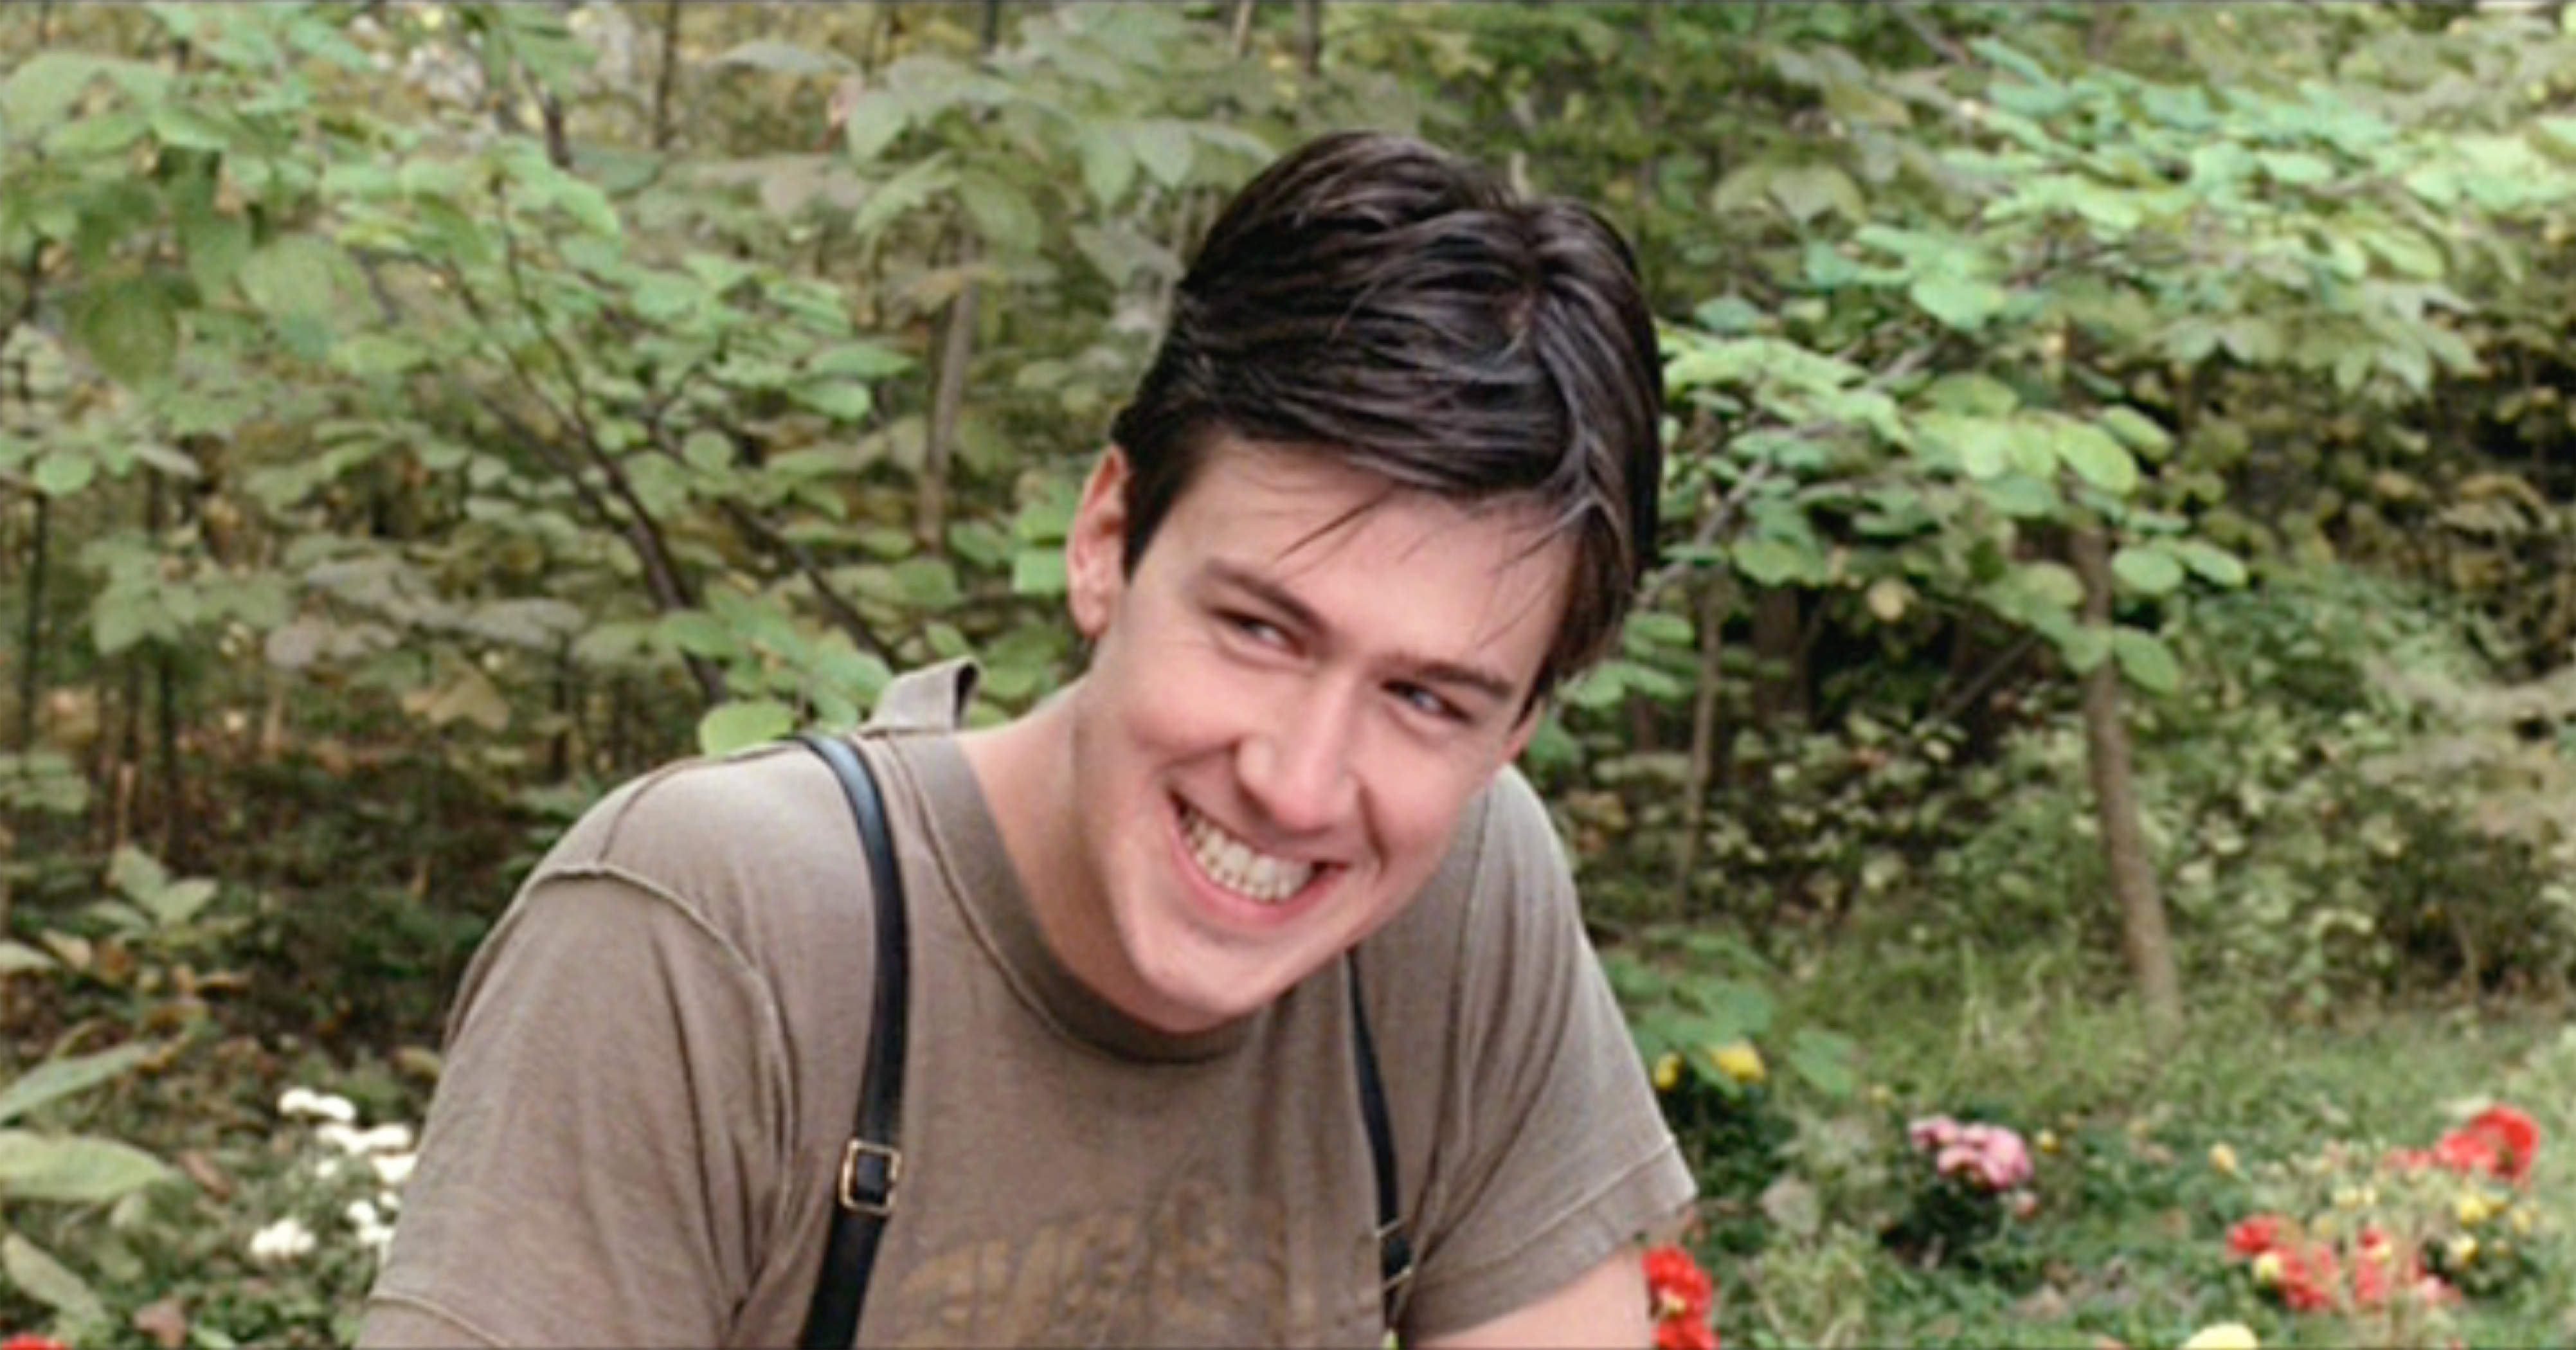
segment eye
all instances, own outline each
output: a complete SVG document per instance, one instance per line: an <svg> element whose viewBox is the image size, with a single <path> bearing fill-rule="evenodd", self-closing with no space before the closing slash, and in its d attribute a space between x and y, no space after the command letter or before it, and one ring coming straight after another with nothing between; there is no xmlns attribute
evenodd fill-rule
<svg viewBox="0 0 2576 1350"><path fill-rule="evenodd" d="M1390 686L1390 691L1410 712L1442 723L1463 725L1471 720L1465 710L1425 686L1409 683L1398 683Z"/></svg>
<svg viewBox="0 0 2576 1350"><path fill-rule="evenodd" d="M1276 625L1257 616L1237 611L1221 611L1217 617L1229 629L1246 640L1265 647L1282 648L1288 645L1288 635Z"/></svg>

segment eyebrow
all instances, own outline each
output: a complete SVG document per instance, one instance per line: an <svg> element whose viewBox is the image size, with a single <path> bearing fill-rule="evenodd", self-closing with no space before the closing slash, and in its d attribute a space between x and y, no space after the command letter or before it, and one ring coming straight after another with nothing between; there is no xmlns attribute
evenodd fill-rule
<svg viewBox="0 0 2576 1350"><path fill-rule="evenodd" d="M1328 634L1331 630L1318 613L1300 598L1271 579L1224 560L1211 560L1207 565L1217 583L1247 592L1254 598L1283 612L1293 623L1308 630ZM1402 660L1423 682L1467 689L1488 697L1498 705L1511 704L1518 696L1515 682L1488 667L1445 660L1403 656Z"/></svg>

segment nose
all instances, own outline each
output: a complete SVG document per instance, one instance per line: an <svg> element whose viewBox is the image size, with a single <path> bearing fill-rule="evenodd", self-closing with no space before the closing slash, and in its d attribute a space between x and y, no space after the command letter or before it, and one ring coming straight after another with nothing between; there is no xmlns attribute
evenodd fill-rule
<svg viewBox="0 0 2576 1350"><path fill-rule="evenodd" d="M1327 688L1310 692L1306 698L1280 698L1268 709L1256 709L1256 725L1237 749L1238 776L1245 795L1273 827L1290 834L1317 833L1341 821L1353 807L1357 788L1351 759L1357 737L1360 700L1353 691Z"/></svg>

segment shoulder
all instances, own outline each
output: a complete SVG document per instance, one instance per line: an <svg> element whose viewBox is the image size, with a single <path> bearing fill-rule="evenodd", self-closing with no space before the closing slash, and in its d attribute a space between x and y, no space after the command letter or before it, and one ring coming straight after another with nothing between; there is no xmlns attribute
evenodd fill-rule
<svg viewBox="0 0 2576 1350"><path fill-rule="evenodd" d="M1402 950L1393 962L1419 972L1424 962L1443 964L1468 959L1537 930L1580 929L1575 887L1566 854L1545 805L1530 782L1516 768L1506 767L1462 812L1449 852L1421 895L1369 945Z"/></svg>
<svg viewBox="0 0 2576 1350"><path fill-rule="evenodd" d="M720 758L679 761L621 786L590 808L558 842L530 877L523 900L562 880L609 880L678 910L729 944L748 949L772 946L785 935L762 932L818 898L837 898L845 923L847 898L861 856L848 808L826 764L801 745L781 742Z"/></svg>

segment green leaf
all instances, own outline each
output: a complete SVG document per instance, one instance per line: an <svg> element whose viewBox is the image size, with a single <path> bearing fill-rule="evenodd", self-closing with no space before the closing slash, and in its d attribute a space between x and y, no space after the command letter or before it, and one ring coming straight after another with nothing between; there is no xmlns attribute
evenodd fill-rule
<svg viewBox="0 0 2576 1350"><path fill-rule="evenodd" d="M204 296L217 296L234 282L250 253L252 235L249 221L242 215L191 207L178 210L175 214L188 273Z"/></svg>
<svg viewBox="0 0 2576 1350"><path fill-rule="evenodd" d="M1078 136L1084 185L1095 204L1105 210L1116 206L1132 184L1136 169L1135 159L1126 140L1098 126L1087 126Z"/></svg>
<svg viewBox="0 0 2576 1350"><path fill-rule="evenodd" d="M152 64L76 51L44 51L18 64L0 88L0 111L13 137L32 139L45 133L49 124L61 121L93 79L105 76L140 104L156 104L167 89L168 71Z"/></svg>
<svg viewBox="0 0 2576 1350"><path fill-rule="evenodd" d="M35 948L14 940L0 939L0 976L38 970L52 970L60 964L55 958Z"/></svg>
<svg viewBox="0 0 2576 1350"><path fill-rule="evenodd" d="M963 598L952 567L946 560L938 558L911 558L895 564L892 571L906 602L912 606L935 611L955 607Z"/></svg>
<svg viewBox="0 0 2576 1350"><path fill-rule="evenodd" d="M2172 693L2181 686L2181 669L2169 648L2155 636L2138 630L2122 627L2112 632L2112 646L2122 672L2128 679L2142 688L2158 694Z"/></svg>
<svg viewBox="0 0 2576 1350"><path fill-rule="evenodd" d="M841 380L826 380L801 384L788 389L789 396L805 406L839 421L856 422L865 419L874 408L873 394L867 384Z"/></svg>
<svg viewBox="0 0 2576 1350"><path fill-rule="evenodd" d="M1938 273L1917 279L1909 289L1909 296L1918 306L1948 327L1961 332L1975 332L2006 304L2009 297L2003 289L1990 283L1949 273Z"/></svg>
<svg viewBox="0 0 2576 1350"><path fill-rule="evenodd" d="M722 660L732 659L742 654L740 638L720 620L702 611L682 611L665 616L658 625L659 637L682 652Z"/></svg>
<svg viewBox="0 0 2576 1350"><path fill-rule="evenodd" d="M795 710L776 700L762 699L726 703L707 712L697 724L697 738L702 754L717 756L779 739L794 728Z"/></svg>
<svg viewBox="0 0 2576 1350"><path fill-rule="evenodd" d="M128 385L147 383L167 373L174 359L178 341L177 319L167 290L151 278L127 278L95 284L80 296L73 323L81 343L109 376Z"/></svg>
<svg viewBox="0 0 2576 1350"><path fill-rule="evenodd" d="M852 159L863 164L874 160L905 131L912 119L910 101L893 90L867 90L848 102L844 128L844 145Z"/></svg>
<svg viewBox="0 0 2576 1350"><path fill-rule="evenodd" d="M107 1325L110 1320L102 1301L89 1284L48 1252L19 1233L11 1232L0 1238L0 1270L21 1293L74 1322L98 1326Z"/></svg>
<svg viewBox="0 0 2576 1350"><path fill-rule="evenodd" d="M112 1201L172 1175L167 1167L149 1154L124 1143L100 1138L47 1136L19 1130L0 1130L0 1196L10 1200L37 1200L89 1203Z"/></svg>
<svg viewBox="0 0 2576 1350"><path fill-rule="evenodd" d="M1867 218L1867 207L1861 191L1848 174L1831 164L1807 164L1781 167L1769 177L1768 190L1771 197L1794 220L1802 224L1829 210L1858 225Z"/></svg>
<svg viewBox="0 0 2576 1350"><path fill-rule="evenodd" d="M1789 1068L1827 1098L1848 1099L1859 1087L1856 1066L1860 1058L1860 1047L1849 1038L1829 1031L1809 1027L1800 1029L1793 1034L1783 1056Z"/></svg>
<svg viewBox="0 0 2576 1350"><path fill-rule="evenodd" d="M1023 190L986 173L963 174L958 185L958 196L981 238L1000 251L1019 257L1039 252L1044 240L1044 224L1036 207Z"/></svg>
<svg viewBox="0 0 2576 1350"><path fill-rule="evenodd" d="M918 209L951 186L954 176L942 159L934 157L912 164L872 190L853 217L852 228L857 235L866 238L906 213Z"/></svg>
<svg viewBox="0 0 2576 1350"><path fill-rule="evenodd" d="M1752 538L1740 542L1732 551L1735 568L1748 578L1764 585L1776 585L1811 579L1820 570L1819 563L1812 550L1791 542L1774 538Z"/></svg>
<svg viewBox="0 0 2576 1350"><path fill-rule="evenodd" d="M2159 424L2134 408L2118 405L2103 409L2096 417L2100 425L2129 449L2152 459L2159 459L2170 450L2172 443L2171 435Z"/></svg>
<svg viewBox="0 0 2576 1350"><path fill-rule="evenodd" d="M2111 561L2112 570L2122 584L2134 591L2150 596L2165 595L2177 589L2184 580L2183 569L2174 557L2160 546L2142 545L2121 548Z"/></svg>
<svg viewBox="0 0 2576 1350"><path fill-rule="evenodd" d="M2089 673L2112 655L2111 634L2100 628L2067 624L2048 627L2047 634L2054 641L2070 671L2079 675Z"/></svg>
<svg viewBox="0 0 2576 1350"><path fill-rule="evenodd" d="M79 493L94 481L97 470L96 461L84 455L60 451L49 451L36 461L31 477L34 488L48 497L63 498Z"/></svg>
<svg viewBox="0 0 2576 1350"><path fill-rule="evenodd" d="M198 110L181 105L164 105L153 110L149 122L154 136L165 148L221 152L231 148L233 137L226 127Z"/></svg>
<svg viewBox="0 0 2576 1350"><path fill-rule="evenodd" d="M1024 549L1012 557L1011 587L1014 594L1030 596L1052 596L1064 594L1068 584L1064 559L1060 550L1047 548Z"/></svg>
<svg viewBox="0 0 2576 1350"><path fill-rule="evenodd" d="M2136 487L2139 477L2136 464L2127 451L2107 433L2093 426L2076 423L2065 426L2054 443L2058 458L2090 484L2118 496L2126 496Z"/></svg>
<svg viewBox="0 0 2576 1350"><path fill-rule="evenodd" d="M108 877L111 886L128 896L138 896L165 888L170 882L164 865L150 854L130 843L118 848L111 861Z"/></svg>
<svg viewBox="0 0 2576 1350"><path fill-rule="evenodd" d="M739 66L798 76L853 73L857 68L849 59L829 50L818 50L775 39L754 39L737 45L714 58L711 64L719 66Z"/></svg>
<svg viewBox="0 0 2576 1350"><path fill-rule="evenodd" d="M96 1053L42 1063L0 1089L0 1122L12 1121L40 1107L78 1093L125 1074L154 1051L150 1045L134 1042Z"/></svg>
<svg viewBox="0 0 2576 1350"><path fill-rule="evenodd" d="M331 313L336 303L333 275L334 251L328 243L308 235L289 234L280 236L250 256L240 267L239 281L245 295L266 314L281 319L293 316L324 316Z"/></svg>
<svg viewBox="0 0 2576 1350"><path fill-rule="evenodd" d="M1186 123L1157 119L1134 124L1130 136L1135 158L1156 182L1168 188L1181 187L1187 180L1195 156L1195 141Z"/></svg>
<svg viewBox="0 0 2576 1350"><path fill-rule="evenodd" d="M2201 540L2179 540L2166 545L2189 569L2214 584L2230 588L2244 585L2249 577L2243 562L2226 550Z"/></svg>
<svg viewBox="0 0 2576 1350"><path fill-rule="evenodd" d="M906 371L912 367L913 359L903 353L872 342L851 342L823 349L804 362L802 369L808 374L846 376L864 379L873 379Z"/></svg>

